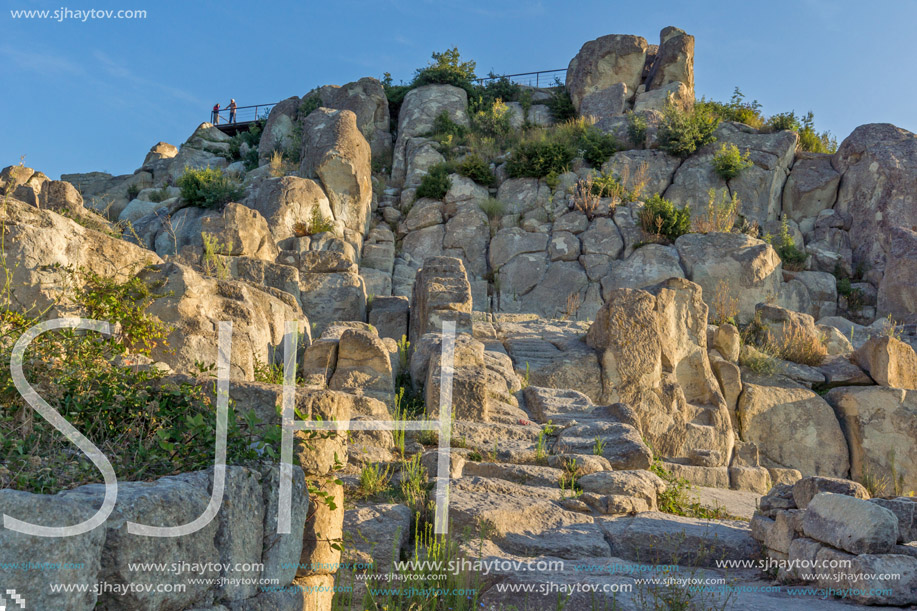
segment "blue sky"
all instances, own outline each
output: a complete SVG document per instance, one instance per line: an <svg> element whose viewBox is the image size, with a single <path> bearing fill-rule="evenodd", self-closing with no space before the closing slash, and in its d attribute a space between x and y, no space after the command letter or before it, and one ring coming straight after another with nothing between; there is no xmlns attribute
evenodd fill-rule
<svg viewBox="0 0 917 611"><path fill-rule="evenodd" d="M410 78L415 68L428 62L431 51L458 46L463 56L477 61L479 74L564 68L584 42L609 33L639 34L656 43L660 28L673 24L696 36L696 91L709 98L728 99L737 84L749 98L759 99L766 112L814 110L819 129L829 129L841 140L863 122L890 122L917 132L917 72L913 47L917 8L915 0L860 2L813 0L754 2L688 1L454 1L358 0L261 2L148 0L86 1L3 0L0 16L0 63L2 67L0 167L14 163L24 154L26 164L56 178L62 173L90 171L129 173L139 167L149 147L161 140L179 145L208 114L215 100L225 104L234 96L240 105L277 101L327 83L340 84L390 71L396 80ZM10 9L140 9L148 11L146 20L67 21L11 19Z"/></svg>

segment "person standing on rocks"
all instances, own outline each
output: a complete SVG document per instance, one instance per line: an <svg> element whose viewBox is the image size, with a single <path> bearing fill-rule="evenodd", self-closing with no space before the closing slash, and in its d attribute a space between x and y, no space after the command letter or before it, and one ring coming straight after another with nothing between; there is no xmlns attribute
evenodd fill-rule
<svg viewBox="0 0 917 611"><path fill-rule="evenodd" d="M211 123L215 125L219 124L219 114L220 108L219 103L216 103L212 110L212 118Z"/></svg>
<svg viewBox="0 0 917 611"><path fill-rule="evenodd" d="M230 111L229 123L236 123L236 111L237 105L235 100L231 98L231 101L228 107Z"/></svg>

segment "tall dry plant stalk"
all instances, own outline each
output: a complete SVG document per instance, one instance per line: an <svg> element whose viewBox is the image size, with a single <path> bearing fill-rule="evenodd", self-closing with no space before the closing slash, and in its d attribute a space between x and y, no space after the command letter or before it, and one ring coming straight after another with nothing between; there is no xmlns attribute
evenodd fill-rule
<svg viewBox="0 0 917 611"><path fill-rule="evenodd" d="M578 180L573 190L573 202L575 209L584 213L589 220L593 220L601 199L599 195L595 194L593 190L594 180L591 174L584 179Z"/></svg>
<svg viewBox="0 0 917 611"><path fill-rule="evenodd" d="M737 221L741 202L734 192L730 197L727 190L723 189L719 196L715 189L709 189L708 194L708 204L701 214L692 218L693 230L698 233L707 233L720 232L727 233L732 231Z"/></svg>

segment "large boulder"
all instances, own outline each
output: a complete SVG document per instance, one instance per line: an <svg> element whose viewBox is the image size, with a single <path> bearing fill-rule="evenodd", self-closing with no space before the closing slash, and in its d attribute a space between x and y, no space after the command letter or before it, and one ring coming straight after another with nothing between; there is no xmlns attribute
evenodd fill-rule
<svg viewBox="0 0 917 611"><path fill-rule="evenodd" d="M127 281L144 266L163 262L155 253L109 235L89 229L54 212L44 211L13 199L8 199L0 209L0 220L6 232L3 246L9 274L11 308L17 311L36 313L52 306L58 314L75 313L70 306L72 295L68 295L68 288L72 288L74 277L66 268L90 270L96 274L121 282Z"/></svg>
<svg viewBox="0 0 917 611"><path fill-rule="evenodd" d="M849 230L853 253L854 265L863 264L870 269L883 270L892 259L890 250L893 227L912 228L917 225L917 208L914 204L914 194L917 190L917 135L887 123L863 125L857 128L843 141L833 159L833 167L843 175L834 210L851 219Z"/></svg>
<svg viewBox="0 0 917 611"><path fill-rule="evenodd" d="M274 104L264 125L259 143L259 159L263 162L267 162L275 151L281 152L286 158L293 158L301 143L296 138L297 132L295 125L297 120L298 110L302 102L299 97L294 96Z"/></svg>
<svg viewBox="0 0 917 611"><path fill-rule="evenodd" d="M587 95L607 88L617 83L624 83L631 98L642 81L648 46L646 40L639 36L611 34L585 43L569 64L566 77L566 88L575 107L579 110L584 99Z"/></svg>
<svg viewBox="0 0 917 611"><path fill-rule="evenodd" d="M686 234L677 239L675 244L688 279L702 286L705 301L712 309L716 306L718 293L725 293L726 300L736 300L738 322L746 323L753 319L757 304L768 300L769 296L779 294L782 281L782 264L779 256L770 244L744 234L732 233L710 233L706 234Z"/></svg>
<svg viewBox="0 0 917 611"><path fill-rule="evenodd" d="M861 481L871 476L878 481L885 480L886 492L891 492L897 487L906 490L917 489L917 414L917 391L879 387L841 387L830 390L826 398L835 409L847 435L851 460L851 477Z"/></svg>
<svg viewBox="0 0 917 611"><path fill-rule="evenodd" d="M861 368L867 372L877 384L888 387L917 390L917 354L910 345L894 337L888 336L879 336L871 338L863 345L855 351L852 358Z"/></svg>
<svg viewBox="0 0 917 611"><path fill-rule="evenodd" d="M783 213L790 219L800 224L800 229L805 233L814 229L816 219L821 211L832 208L836 199L841 176L832 166L830 154L798 153L783 191L782 202Z"/></svg>
<svg viewBox="0 0 917 611"><path fill-rule="evenodd" d="M293 176L285 176L276 178L267 178L254 182L244 201L245 204L261 213L267 221L275 241L280 241L297 235L293 228L299 223L308 223L318 209L317 215L327 220L334 218L328 198L321 186L312 180Z"/></svg>
<svg viewBox="0 0 917 611"><path fill-rule="evenodd" d="M638 414L642 433L658 453L669 457L684 457L692 449L716 450L723 459L731 454L734 438L729 414L708 360L706 335L707 307L702 301L700 286L680 278L672 278L646 290L622 289L611 291L586 336L587 344L598 351L602 368L603 402L612 403L620 401L633 405Z"/></svg>
<svg viewBox="0 0 917 611"><path fill-rule="evenodd" d="M328 85L321 87L310 95L316 95L322 100L322 106L338 110L349 110L355 114L358 128L369 143L374 156L384 154L392 151L392 142L390 130L390 118L388 101L380 81L371 77L365 77L342 86Z"/></svg>
<svg viewBox="0 0 917 611"><path fill-rule="evenodd" d="M743 440L757 443L763 466L798 469L804 475L825 475L835 477L846 477L849 470L847 443L840 426L830 405L815 392L787 380L773 379L769 381L747 379L743 380L743 391L739 399L737 411L740 433Z"/></svg>
<svg viewBox="0 0 917 611"><path fill-rule="evenodd" d="M646 78L646 91L662 88L671 83L678 82L683 83L687 88L692 101L694 96L694 50L695 44L694 37L675 27L669 26L660 31L660 43L649 73Z"/></svg>
<svg viewBox="0 0 917 611"><path fill-rule="evenodd" d="M202 223L202 232L211 235L223 245L225 250L224 255L239 256L245 256L273 262L279 253L266 221L262 215L257 211L237 203L228 203L223 208L219 217L208 217Z"/></svg>
<svg viewBox="0 0 917 611"><path fill-rule="evenodd" d="M317 177L321 180L329 200L334 219L341 222L348 228L364 235L368 229L372 193L371 174L371 151L368 143L358 128L355 115L352 111L318 108L301 121L303 135L300 172L303 177Z"/></svg>
<svg viewBox="0 0 917 611"><path fill-rule="evenodd" d="M674 247L656 244L648 244L634 251L627 259L614 261L611 265L611 272L601 280L603 296L606 300L611 291L621 288L642 288L656 284L669 278L684 278L684 272L681 266L678 252Z"/></svg>
<svg viewBox="0 0 917 611"><path fill-rule="evenodd" d="M305 318L294 298L284 293L269 294L246 283L204 277L189 267L176 263L169 263L144 269L139 276L158 296L146 310L171 327L166 344L154 347L152 355L154 359L168 363L175 371L197 373L196 363L211 365L217 362L218 323L230 320L233 324L233 349L230 356L230 374L233 379L253 380L256 362L268 364L282 360L282 345L286 321L303 321Z"/></svg>
<svg viewBox="0 0 917 611"><path fill-rule="evenodd" d="M854 554L879 554L892 552L898 538L898 521L896 516L889 510L876 504L850 496L830 493L817 494L807 506L802 523L803 533L808 537Z"/></svg>

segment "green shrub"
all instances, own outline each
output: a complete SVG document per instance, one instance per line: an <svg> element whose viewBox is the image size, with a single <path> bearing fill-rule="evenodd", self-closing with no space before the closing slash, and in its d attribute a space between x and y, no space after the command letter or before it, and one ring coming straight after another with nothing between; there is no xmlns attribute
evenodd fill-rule
<svg viewBox="0 0 917 611"><path fill-rule="evenodd" d="M152 348L164 345L169 328L144 310L159 295L137 278L122 284L87 271L71 272L83 287L75 291L75 300L91 318L107 321L121 331L113 336L67 329L43 333L31 343L23 363L25 376L39 394L107 456L120 480L148 480L173 473L203 469L213 465L216 433L212 386L187 382L167 382L160 370L129 365L131 354L149 354ZM0 487L47 494L101 480L96 466L43 418L34 417L33 410L17 392L8 367L0 371L0 456L4 457L0 478ZM227 464L238 464L257 459L260 450L273 457L274 449L256 439L252 413L240 419L230 408L227 441ZM3 308L0 312L0 358L9 363L13 343L37 321Z"/></svg>
<svg viewBox="0 0 917 611"><path fill-rule="evenodd" d="M475 132L486 137L501 139L511 133L513 129L511 123L509 107L502 100L498 98L488 105L475 112L472 116L472 125Z"/></svg>
<svg viewBox="0 0 917 611"><path fill-rule="evenodd" d="M563 83L556 79L554 91L546 104L553 120L558 123L570 120L576 116L576 111L569 94Z"/></svg>
<svg viewBox="0 0 917 611"><path fill-rule="evenodd" d="M523 96L521 87L504 76L490 80L485 85L476 87L476 96L468 101L472 111L489 107L497 100L501 100L505 102L521 101ZM489 78L497 76L490 72Z"/></svg>
<svg viewBox="0 0 917 611"><path fill-rule="evenodd" d="M300 120L304 119L314 111L322 106L322 101L319 95L310 93L303 98L297 110L297 119Z"/></svg>
<svg viewBox="0 0 917 611"><path fill-rule="evenodd" d="M479 203L479 207L487 216L492 221L496 221L506 214L507 206L501 201L492 197Z"/></svg>
<svg viewBox="0 0 917 611"><path fill-rule="evenodd" d="M641 115L637 114L632 111L627 111L627 123L628 137L631 143L636 147L640 147L644 145L646 140L646 134L648 125L645 117Z"/></svg>
<svg viewBox="0 0 917 611"><path fill-rule="evenodd" d="M127 187L126 193L129 200L133 200L137 198L141 190L139 186L135 184L132 184Z"/></svg>
<svg viewBox="0 0 917 611"><path fill-rule="evenodd" d="M330 231L334 228L333 220L323 216L318 206L315 206L312 210L310 217L307 221L295 222L292 228L294 234L299 237L310 236Z"/></svg>
<svg viewBox="0 0 917 611"><path fill-rule="evenodd" d="M585 161L595 168L600 168L618 149L618 142L612 135L603 133L597 128L590 126L585 131L579 139L577 143L577 147Z"/></svg>
<svg viewBox="0 0 917 611"><path fill-rule="evenodd" d="M565 172L575 153L574 148L564 142L548 140L543 134L542 138L521 142L512 149L511 156L507 163L507 172L511 178L525 177L543 178L553 171L559 174Z"/></svg>
<svg viewBox="0 0 917 611"><path fill-rule="evenodd" d="M670 201L656 194L647 200L640 214L641 225L647 233L654 234L672 241L689 232L691 224L690 210L687 206L680 210Z"/></svg>
<svg viewBox="0 0 917 611"><path fill-rule="evenodd" d="M714 132L720 120L708 110L699 105L690 111L682 111L670 103L666 106L658 133L659 147L669 153L677 157L686 158L705 145L715 141Z"/></svg>
<svg viewBox="0 0 917 611"><path fill-rule="evenodd" d="M731 143L727 144L725 143L720 146L719 151L714 155L713 162L713 166L715 173L725 180L729 180L737 176L743 170L752 166L753 164L749 159L749 152L741 153L736 145Z"/></svg>
<svg viewBox="0 0 917 611"><path fill-rule="evenodd" d="M708 101L704 98L695 105L704 112L708 112L719 120L743 123L756 129L760 129L765 126L765 118L762 112L760 103L756 100L749 102L745 101L745 96L737 86L729 103L725 103L713 101Z"/></svg>
<svg viewBox="0 0 917 611"><path fill-rule="evenodd" d="M488 186L492 184L496 181L495 177L488 164L480 155L472 153L466 156L458 165L458 173L482 185Z"/></svg>
<svg viewBox="0 0 917 611"><path fill-rule="evenodd" d="M176 182L181 191L181 196L189 205L205 208L216 208L243 197L245 191L240 184L224 174L220 168L191 169L186 167L185 171Z"/></svg>
<svg viewBox="0 0 917 611"><path fill-rule="evenodd" d="M423 177L415 195L417 199L424 198L439 199L443 199L451 186L451 179L449 176L449 166L444 163L440 163L431 167L427 173Z"/></svg>
<svg viewBox="0 0 917 611"><path fill-rule="evenodd" d="M454 47L439 53L433 51L432 56L433 61L426 66L416 70L415 76L411 84L412 88L430 84L446 84L455 86L466 90L470 98L474 93L473 81L476 77L474 72L477 64L473 60L462 61L458 48Z"/></svg>
<svg viewBox="0 0 917 611"><path fill-rule="evenodd" d="M444 111L435 117L433 125L432 133L434 137L445 136L464 137L467 132L467 128L453 121L448 112Z"/></svg>
<svg viewBox="0 0 917 611"><path fill-rule="evenodd" d="M236 161L240 160L244 162L247 171L257 168L259 160L258 149L265 121L263 120L257 120L245 131L239 132L230 139L229 148L230 160ZM248 151L244 156L241 152L241 148L244 142L248 147Z"/></svg>
<svg viewBox="0 0 917 611"><path fill-rule="evenodd" d="M775 249L783 262L785 269L792 271L799 271L803 270L808 255L803 251L796 247L795 241L789 231L787 220L784 218L782 223L780 235Z"/></svg>

